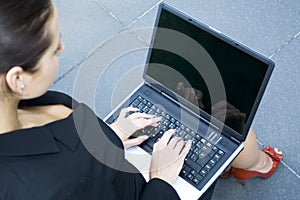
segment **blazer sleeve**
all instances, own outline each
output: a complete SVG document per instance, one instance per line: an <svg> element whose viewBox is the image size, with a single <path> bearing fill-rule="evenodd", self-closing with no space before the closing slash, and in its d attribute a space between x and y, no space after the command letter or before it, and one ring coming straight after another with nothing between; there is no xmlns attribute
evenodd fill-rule
<svg viewBox="0 0 300 200"><path fill-rule="evenodd" d="M131 172L118 171L117 175L113 181L114 192L117 198L115 199L121 199L144 200L175 200L180 199L177 193L173 187L166 182L157 178L151 179L148 183L144 178L141 173L139 173L135 167L127 161L125 161L126 169L129 169ZM136 170L136 172L133 171Z"/></svg>
<svg viewBox="0 0 300 200"><path fill-rule="evenodd" d="M141 194L140 199L143 200L154 200L152 199L159 200L173 200L180 199L177 193L173 187L166 182L160 179L154 178L155 179L151 179L145 186Z"/></svg>

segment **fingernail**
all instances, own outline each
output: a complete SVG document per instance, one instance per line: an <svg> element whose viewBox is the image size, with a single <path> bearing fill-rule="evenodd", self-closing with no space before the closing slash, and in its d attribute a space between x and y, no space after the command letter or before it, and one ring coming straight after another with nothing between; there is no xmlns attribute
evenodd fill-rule
<svg viewBox="0 0 300 200"><path fill-rule="evenodd" d="M163 118L159 117L156 117L154 116L156 120L157 121L159 121Z"/></svg>
<svg viewBox="0 0 300 200"><path fill-rule="evenodd" d="M142 140L145 140L149 138L150 137L146 135L142 135L142 136L137 137Z"/></svg>

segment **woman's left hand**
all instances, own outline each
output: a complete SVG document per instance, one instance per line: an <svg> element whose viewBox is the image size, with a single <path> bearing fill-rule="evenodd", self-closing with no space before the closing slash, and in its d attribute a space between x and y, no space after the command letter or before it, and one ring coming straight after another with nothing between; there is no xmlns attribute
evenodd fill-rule
<svg viewBox="0 0 300 200"><path fill-rule="evenodd" d="M144 135L133 139L127 139L135 132L148 126L157 126L157 122L161 120L160 116L155 118L153 115L149 115L144 113L139 113L137 108L129 107L127 108L122 109L117 119L114 123L110 124L110 126L123 142L125 148L127 148L141 144L141 143L147 139L148 139L148 136ZM133 112L135 113L128 115L130 116L126 116L128 112Z"/></svg>

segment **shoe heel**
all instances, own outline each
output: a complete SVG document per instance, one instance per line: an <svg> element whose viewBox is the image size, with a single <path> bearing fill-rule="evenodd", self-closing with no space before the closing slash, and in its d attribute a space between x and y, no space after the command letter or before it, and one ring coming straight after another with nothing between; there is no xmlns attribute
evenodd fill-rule
<svg viewBox="0 0 300 200"><path fill-rule="evenodd" d="M239 180L240 183L244 188L246 184L245 180Z"/></svg>

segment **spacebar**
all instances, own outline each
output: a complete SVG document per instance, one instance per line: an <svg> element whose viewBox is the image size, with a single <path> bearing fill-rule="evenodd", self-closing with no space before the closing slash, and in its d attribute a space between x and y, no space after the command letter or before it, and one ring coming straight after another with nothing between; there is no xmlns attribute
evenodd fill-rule
<svg viewBox="0 0 300 200"><path fill-rule="evenodd" d="M143 143L139 146L147 152L151 154L152 152L152 147L151 147L148 145L144 143Z"/></svg>
<svg viewBox="0 0 300 200"><path fill-rule="evenodd" d="M202 169L202 167L192 160L190 159L186 159L185 162L185 164L192 168L193 169L198 172Z"/></svg>

